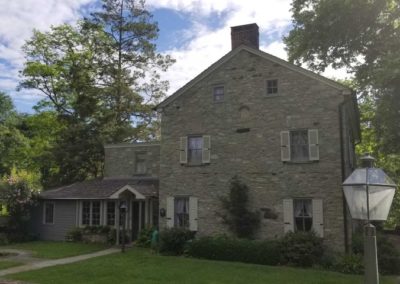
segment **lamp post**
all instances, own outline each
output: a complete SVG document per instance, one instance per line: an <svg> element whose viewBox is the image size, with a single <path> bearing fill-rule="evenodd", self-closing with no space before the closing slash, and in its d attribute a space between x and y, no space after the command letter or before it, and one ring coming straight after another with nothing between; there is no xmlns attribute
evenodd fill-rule
<svg viewBox="0 0 400 284"><path fill-rule="evenodd" d="M122 219L122 243L121 252L124 253L125 251L125 238L126 232L125 234L126 220L126 215L127 207L126 202L121 202L120 207L119 207Z"/></svg>
<svg viewBox="0 0 400 284"><path fill-rule="evenodd" d="M356 169L343 183L343 188L345 196L351 215L353 219L366 220L367 222L364 228L364 249L365 281L366 284L379 284L379 279L376 240L376 227L369 222L373 220L378 221L382 221L386 220L392 203L396 188L396 184L386 175L382 169L374 168L373 165L375 159L368 154L361 158L363 164L363 168Z"/></svg>

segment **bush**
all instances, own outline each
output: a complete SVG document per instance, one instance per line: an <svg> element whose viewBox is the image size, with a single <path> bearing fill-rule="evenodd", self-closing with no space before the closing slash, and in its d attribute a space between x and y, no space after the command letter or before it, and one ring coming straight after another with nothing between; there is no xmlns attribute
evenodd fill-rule
<svg viewBox="0 0 400 284"><path fill-rule="evenodd" d="M303 267L310 267L320 262L322 258L324 250L322 243L322 239L316 236L314 232L289 232L280 240L281 254L281 262L284 264Z"/></svg>
<svg viewBox="0 0 400 284"><path fill-rule="evenodd" d="M139 236L136 242L137 246L142 247L150 248L151 244L152 233L154 232L154 228L149 227L142 230L141 231Z"/></svg>
<svg viewBox="0 0 400 284"><path fill-rule="evenodd" d="M377 233L377 248L378 258L379 272L383 274L400 274L400 253L393 244L389 241L387 237L383 234ZM363 255L364 251L364 242L362 233L358 233L353 235L352 240L352 249L353 253Z"/></svg>
<svg viewBox="0 0 400 284"><path fill-rule="evenodd" d="M160 247L159 249L160 253L168 255L183 255L185 247L188 241L192 240L195 236L195 232L186 229L176 228L172 228L164 230L160 234Z"/></svg>
<svg viewBox="0 0 400 284"><path fill-rule="evenodd" d="M67 232L67 236L66 234L65 238L68 241L77 242L81 242L82 240L83 230L80 228L76 227Z"/></svg>
<svg viewBox="0 0 400 284"><path fill-rule="evenodd" d="M348 254L341 257L338 262L333 268L337 271L342 273L353 274L362 274L364 270L362 255L358 254Z"/></svg>
<svg viewBox="0 0 400 284"><path fill-rule="evenodd" d="M187 253L189 256L214 260L235 261L249 263L269 265L278 265L280 260L280 256L279 243L276 241L254 241L243 239L237 239L222 237L207 237L195 240L190 243L187 248Z"/></svg>

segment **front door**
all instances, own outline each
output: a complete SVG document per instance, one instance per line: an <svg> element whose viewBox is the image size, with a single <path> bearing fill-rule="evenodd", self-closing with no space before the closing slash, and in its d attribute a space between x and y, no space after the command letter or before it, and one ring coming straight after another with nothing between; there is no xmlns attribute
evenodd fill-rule
<svg viewBox="0 0 400 284"><path fill-rule="evenodd" d="M140 232L145 226L145 202L143 201L133 201L132 204L132 240L134 241L138 239Z"/></svg>

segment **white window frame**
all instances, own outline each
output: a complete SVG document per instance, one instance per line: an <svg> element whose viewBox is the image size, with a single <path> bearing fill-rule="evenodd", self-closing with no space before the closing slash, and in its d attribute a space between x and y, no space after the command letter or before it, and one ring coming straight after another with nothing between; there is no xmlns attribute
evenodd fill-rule
<svg viewBox="0 0 400 284"><path fill-rule="evenodd" d="M299 129L286 130L280 132L281 150L281 161L285 162L302 163L306 163L320 160L319 147L319 129ZM305 144L307 147L307 159L294 159L292 151L293 149L292 140L292 136L294 132L300 132L302 131L307 132L307 144Z"/></svg>
<svg viewBox="0 0 400 284"><path fill-rule="evenodd" d="M79 225L80 227L91 226L101 226L103 225L102 222L104 214L103 202L100 200L83 200L80 202L79 219ZM93 202L99 202L100 206L99 213L100 213L99 220L99 224L93 225ZM90 207L89 216L89 224L83 224L83 203L85 202L89 202L90 204L89 209Z"/></svg>
<svg viewBox="0 0 400 284"><path fill-rule="evenodd" d="M47 201L43 203L43 224L48 225L54 225L55 221L54 223L55 217L55 202L47 202ZM53 207L53 211L52 222L47 222L46 217L47 205L52 205Z"/></svg>

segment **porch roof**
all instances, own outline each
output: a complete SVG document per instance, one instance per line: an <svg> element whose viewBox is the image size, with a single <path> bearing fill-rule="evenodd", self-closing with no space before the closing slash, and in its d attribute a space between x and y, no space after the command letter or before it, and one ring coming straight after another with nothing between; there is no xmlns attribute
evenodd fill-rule
<svg viewBox="0 0 400 284"><path fill-rule="evenodd" d="M128 186L134 189L139 193L146 197L158 196L158 178L150 178L114 179L108 178L106 179L100 179L80 182L50 190L43 191L39 197L42 199L109 199L116 192L122 188Z"/></svg>

